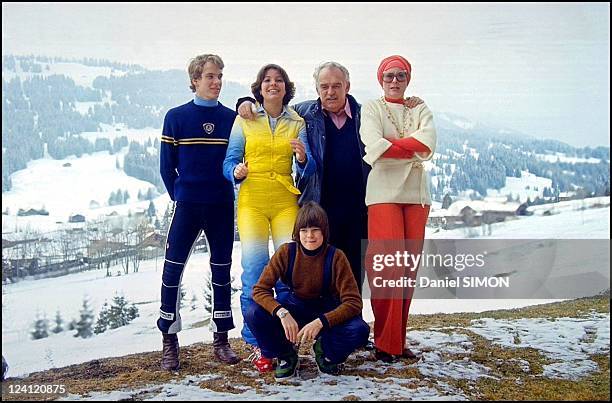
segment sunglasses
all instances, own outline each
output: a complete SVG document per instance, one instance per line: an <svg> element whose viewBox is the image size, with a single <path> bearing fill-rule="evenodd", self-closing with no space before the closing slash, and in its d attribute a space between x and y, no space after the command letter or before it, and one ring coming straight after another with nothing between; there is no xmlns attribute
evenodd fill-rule
<svg viewBox="0 0 612 403"><path fill-rule="evenodd" d="M405 82L407 79L408 75L406 71L400 71L396 73L384 73L382 76L382 80L387 83L391 83L395 77L399 83L400 82Z"/></svg>

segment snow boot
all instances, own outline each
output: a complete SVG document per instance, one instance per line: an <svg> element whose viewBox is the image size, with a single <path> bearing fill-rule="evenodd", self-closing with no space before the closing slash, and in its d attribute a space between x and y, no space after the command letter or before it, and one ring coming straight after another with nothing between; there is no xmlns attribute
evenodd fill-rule
<svg viewBox="0 0 612 403"><path fill-rule="evenodd" d="M175 371L179 370L180 366L179 357L179 344L177 334L171 334L163 333L163 345L161 365L161 369L168 371Z"/></svg>
<svg viewBox="0 0 612 403"><path fill-rule="evenodd" d="M240 360L237 356L232 350L228 340L228 332L214 332L213 339L213 343L214 355L216 359L220 361L231 365L240 362Z"/></svg>

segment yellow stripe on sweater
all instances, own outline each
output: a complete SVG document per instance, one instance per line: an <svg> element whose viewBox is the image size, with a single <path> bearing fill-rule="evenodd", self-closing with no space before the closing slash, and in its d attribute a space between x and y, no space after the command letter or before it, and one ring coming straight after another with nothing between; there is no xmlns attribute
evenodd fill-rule
<svg viewBox="0 0 612 403"><path fill-rule="evenodd" d="M218 138L185 138L187 139L183 139L175 140L179 143L183 143L200 142L204 141L205 142L221 142L227 144L229 143L228 139Z"/></svg>

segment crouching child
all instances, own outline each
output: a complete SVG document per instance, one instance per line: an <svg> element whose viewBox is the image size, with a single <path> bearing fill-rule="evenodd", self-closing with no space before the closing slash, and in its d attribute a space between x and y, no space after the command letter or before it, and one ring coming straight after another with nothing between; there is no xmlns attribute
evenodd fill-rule
<svg viewBox="0 0 612 403"><path fill-rule="evenodd" d="M288 378L295 375L299 365L299 356L293 344L314 339L313 352L320 372L337 375L342 364L353 351L367 344L370 328L361 317L362 301L349 261L342 251L328 244L329 228L327 214L316 202L308 202L299 211L292 234L293 241L282 245L273 256L253 289L253 303L246 316L246 321L256 338L263 357L277 359L275 374L276 379ZM289 286L291 292L281 295L275 299L273 289L279 279Z"/></svg>

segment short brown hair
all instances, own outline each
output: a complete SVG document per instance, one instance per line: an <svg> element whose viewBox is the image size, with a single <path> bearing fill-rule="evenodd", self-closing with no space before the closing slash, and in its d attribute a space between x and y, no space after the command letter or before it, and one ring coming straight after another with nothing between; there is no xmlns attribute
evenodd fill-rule
<svg viewBox="0 0 612 403"><path fill-rule="evenodd" d="M190 81L190 88L193 93L197 90L193 84L194 80L200 79L204 68L204 65L208 62L212 63L216 65L221 69L225 68L222 59L218 55L212 54L202 54L204 55L199 55L192 59L188 67L188 72Z"/></svg>
<svg viewBox="0 0 612 403"><path fill-rule="evenodd" d="M281 75L285 83L285 87L286 93L283 99L283 105L287 105L293 98L295 94L295 86L293 82L291 82L286 72L283 68L276 64L267 64L260 69L257 75L256 81L251 85L252 93L257 101L261 104L263 104L263 97L261 94L261 86L265 76L268 70L273 69L277 70Z"/></svg>
<svg viewBox="0 0 612 403"><path fill-rule="evenodd" d="M298 213L294 226L292 237L293 241L300 242L299 233L301 228L316 227L321 229L323 236L323 246L329 241L329 226L328 217L324 209L317 203L313 201L307 201L301 208Z"/></svg>

